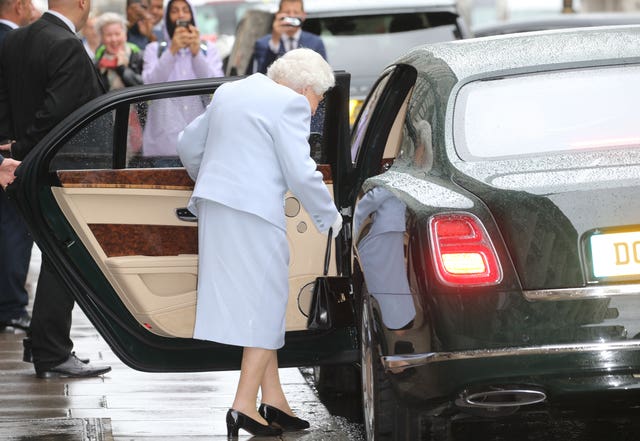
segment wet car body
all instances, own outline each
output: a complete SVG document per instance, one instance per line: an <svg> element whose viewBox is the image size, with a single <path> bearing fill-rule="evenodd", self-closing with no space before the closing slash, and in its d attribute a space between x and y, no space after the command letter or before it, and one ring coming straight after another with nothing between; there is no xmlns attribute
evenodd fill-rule
<svg viewBox="0 0 640 441"><path fill-rule="evenodd" d="M288 194L285 204L291 259L285 346L278 352L281 366L360 366L366 429L369 439L408 440L449 437L453 421L466 418L506 418L538 412L637 409L640 373L640 271L638 262L640 222L640 144L633 108L640 98L636 82L640 76L639 27L622 27L545 32L417 46L386 68L373 86L353 128L348 121L349 74L337 71L337 86L328 92L321 144L325 159L318 166L345 220L336 244L329 275L349 278L356 323L317 333L306 328L310 286L322 271L326 239L315 230L296 198ZM45 137L19 168L17 181L7 189L25 216L37 242L79 304L116 354L129 366L144 371L196 371L238 369L241 348L192 339L197 275L197 222L184 211L194 185L180 165L160 166L141 156L140 141L131 117L161 100L195 96L215 100L215 89L233 77L147 85L110 92L77 110Z"/></svg>
<svg viewBox="0 0 640 441"><path fill-rule="evenodd" d="M622 48L635 45L639 29L632 30L530 34L498 39L478 39L420 47L398 60L390 77L402 71L412 87L398 144L385 149L399 152L390 169L366 181L354 214L355 275L361 274L361 332L365 427L373 439L416 439L424 434L421 418L431 424L429 434L446 433L452 419L596 408L601 399L613 408L629 410L637 406L640 363L640 288L637 268L623 274L599 269L603 259L610 268L634 266L636 239L624 240L628 232L634 238L640 216L639 160L636 138L589 127L592 121L604 120L615 126L615 115L600 98L610 92L619 97L627 93L610 85L637 73L637 55ZM592 103L573 89L562 96L567 75L592 82L593 106L581 122L544 89L557 92L564 102ZM352 151L378 141L370 127L384 118L384 106L366 103L353 132L363 126L364 135L352 145ZM384 88L408 88L383 79L369 97L384 96ZM607 256L596 242L619 237L606 245ZM563 51L549 55L547 47L564 47ZM612 73L602 84L592 77ZM529 93L523 91L539 80ZM577 132L564 138L565 131Z"/></svg>

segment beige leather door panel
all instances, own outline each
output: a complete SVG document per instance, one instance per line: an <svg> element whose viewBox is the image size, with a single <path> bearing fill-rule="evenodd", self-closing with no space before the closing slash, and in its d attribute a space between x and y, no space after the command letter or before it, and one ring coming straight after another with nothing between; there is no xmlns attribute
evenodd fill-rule
<svg viewBox="0 0 640 441"><path fill-rule="evenodd" d="M175 210L186 207L194 185L183 169L125 169L121 170L58 171L62 187L52 188L55 198L66 217L125 305L138 322L151 332L165 336L192 337L195 314L198 263L197 252L197 222L180 221ZM292 196L288 195L286 200L287 230L290 247L290 288L287 315L287 331L306 329L306 318L299 310L299 304L305 311L310 300L308 294L303 294L298 302L298 293L322 271L326 236L319 234L307 214ZM320 168L331 191L332 186L327 169Z"/></svg>

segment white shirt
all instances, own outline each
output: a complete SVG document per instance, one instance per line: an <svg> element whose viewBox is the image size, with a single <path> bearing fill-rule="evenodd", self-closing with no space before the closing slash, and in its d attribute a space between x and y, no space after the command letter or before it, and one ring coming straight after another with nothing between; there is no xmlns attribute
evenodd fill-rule
<svg viewBox="0 0 640 441"><path fill-rule="evenodd" d="M286 53L291 50L296 49L299 45L299 41L301 34L302 30L298 29L296 33L292 36L285 34L281 34L281 41L283 45ZM279 46L274 45L272 40L270 38L269 43L269 47L273 53L279 53ZM292 48L290 39L293 39L294 43Z"/></svg>
<svg viewBox="0 0 640 441"><path fill-rule="evenodd" d="M18 25L6 19L4 19L0 18L0 23L2 23L10 27L11 29L15 29L19 27Z"/></svg>

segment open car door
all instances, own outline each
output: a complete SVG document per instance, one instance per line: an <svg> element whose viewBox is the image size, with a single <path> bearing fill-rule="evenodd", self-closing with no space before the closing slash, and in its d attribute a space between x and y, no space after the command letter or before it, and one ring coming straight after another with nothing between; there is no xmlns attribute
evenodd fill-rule
<svg viewBox="0 0 640 441"><path fill-rule="evenodd" d="M204 106L214 98L216 88L233 77L147 85L112 92L96 99L74 112L46 136L20 166L16 182L7 191L23 214L39 247L50 259L62 282L116 354L129 366L143 371L193 371L239 369L242 348L192 339L195 314L198 261L197 220L185 209L194 185L176 156L145 156L143 137L147 115L163 100L187 99ZM290 253L290 288L286 324L286 345L278 352L281 367L347 362L357 360L357 342L352 328L333 329L325 332L307 331L305 314L310 302L310 283L322 272L326 238L319 233L297 199L289 193L285 202ZM349 74L337 73L337 86L327 93L323 120L314 123L322 133L310 137L312 153L331 192L338 162L336 151L348 151L348 104ZM338 273L334 260L329 274Z"/></svg>

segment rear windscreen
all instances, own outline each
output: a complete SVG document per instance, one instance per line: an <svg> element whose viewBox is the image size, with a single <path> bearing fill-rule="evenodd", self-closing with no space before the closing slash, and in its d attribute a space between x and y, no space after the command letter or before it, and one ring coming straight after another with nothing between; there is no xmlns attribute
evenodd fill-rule
<svg viewBox="0 0 640 441"><path fill-rule="evenodd" d="M538 73L471 82L461 88L456 98L453 117L453 131L456 150L463 160L507 158L609 149L636 149L640 147L640 129L636 109L640 94L637 83L640 72L640 66L616 66Z"/></svg>

